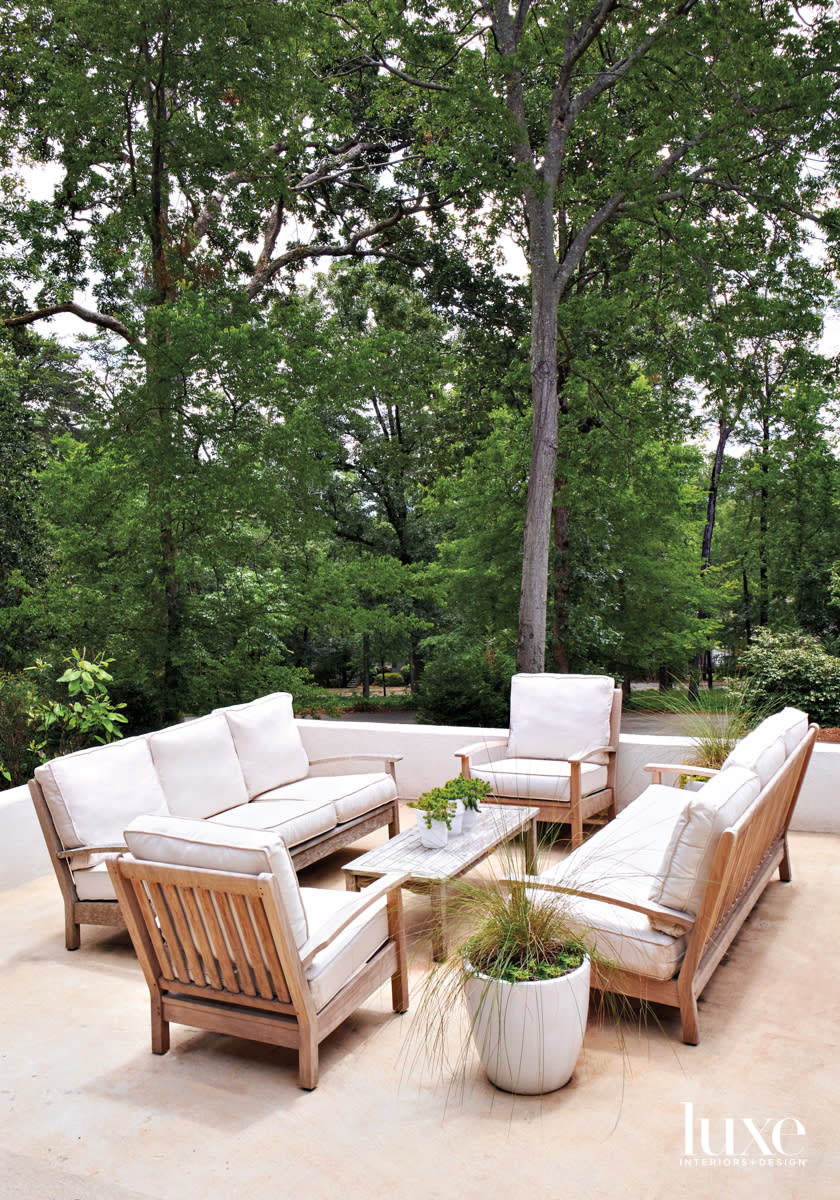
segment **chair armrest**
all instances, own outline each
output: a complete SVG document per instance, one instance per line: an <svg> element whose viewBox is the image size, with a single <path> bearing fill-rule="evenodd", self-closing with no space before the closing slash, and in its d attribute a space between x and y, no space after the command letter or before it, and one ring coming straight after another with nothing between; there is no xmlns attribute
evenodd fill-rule
<svg viewBox="0 0 840 1200"><path fill-rule="evenodd" d="M402 760L403 755L375 754L359 753L357 754L336 755L315 759L309 759L310 765L320 765L338 762L369 761L376 761L383 762L387 764L394 764Z"/></svg>
<svg viewBox="0 0 840 1200"><path fill-rule="evenodd" d="M687 932L695 926L695 919L680 910L676 910L652 901L636 902L578 887L550 883L539 876L524 875L515 878L503 879L502 883L512 886L523 886L536 890L548 891L583 899L599 901L641 913L650 917L661 917L681 927Z"/></svg>
<svg viewBox="0 0 840 1200"><path fill-rule="evenodd" d="M347 893L353 896L356 902L348 905L345 909L335 914L333 918L319 929L317 937L308 939L300 949L301 962L304 969L309 966L318 952L323 949L364 911L380 900L386 895L402 885L410 876L410 872L393 872L386 875L357 894Z"/></svg>
<svg viewBox="0 0 840 1200"><path fill-rule="evenodd" d="M598 754L608 753L617 753L617 747L612 745L608 745L599 747L568 756L565 761L570 763L575 762L581 763Z"/></svg>
<svg viewBox="0 0 840 1200"><path fill-rule="evenodd" d="M712 778L718 773L717 769L708 768L689 764L661 763L663 764L645 764L642 769L652 775L652 783L661 783L663 774L688 775L706 778Z"/></svg>
<svg viewBox="0 0 840 1200"><path fill-rule="evenodd" d="M127 844L123 843L85 845L64 850L57 852L56 857L60 859L69 859L78 854L83 853L118 853L127 851Z"/></svg>
<svg viewBox="0 0 840 1200"><path fill-rule="evenodd" d="M470 768L472 756L482 750L488 750L501 748L507 746L509 742L509 738L489 741L476 742L462 748L454 753L456 757L460 759L461 765L461 773L466 778L470 778Z"/></svg>

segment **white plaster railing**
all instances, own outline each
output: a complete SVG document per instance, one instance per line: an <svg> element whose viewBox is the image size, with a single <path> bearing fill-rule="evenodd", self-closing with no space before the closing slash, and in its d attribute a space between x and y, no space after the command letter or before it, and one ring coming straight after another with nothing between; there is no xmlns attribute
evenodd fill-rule
<svg viewBox="0 0 840 1200"><path fill-rule="evenodd" d="M297 722L308 754L313 758L342 754L386 752L403 756L396 770L401 798L408 800L456 775L459 767L454 753L461 747L485 739L489 741L506 736L506 730L357 721L325 721L301 719ZM0 891L51 873L52 869L26 786L0 792ZM815 748L791 826L794 831L840 834L840 745L818 744ZM683 762L692 746L688 738L659 735L622 734L618 759L618 808L626 807L650 781L642 766L651 761Z"/></svg>

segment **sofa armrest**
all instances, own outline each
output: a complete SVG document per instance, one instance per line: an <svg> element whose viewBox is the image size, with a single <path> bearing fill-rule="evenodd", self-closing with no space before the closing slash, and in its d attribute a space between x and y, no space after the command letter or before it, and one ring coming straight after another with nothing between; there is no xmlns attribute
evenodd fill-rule
<svg viewBox="0 0 840 1200"><path fill-rule="evenodd" d="M707 778L711 778L718 774L718 770L690 764L666 763L645 764L642 769L652 775L651 782L655 784L661 783L663 774L686 775Z"/></svg>
<svg viewBox="0 0 840 1200"><path fill-rule="evenodd" d="M318 929L317 938L309 938L300 949L301 962L304 970L310 965L317 954L329 944L339 933L353 922L360 914L394 890L400 887L409 877L410 872L390 872L358 894L352 894L356 902L337 914Z"/></svg>
<svg viewBox="0 0 840 1200"><path fill-rule="evenodd" d="M536 890L548 891L583 899L599 901L638 912L649 917L664 919L688 932L695 926L695 918L686 913L652 901L637 902L583 888L552 883L543 879L539 876L525 875L514 878L504 879L501 881L510 886L526 887Z"/></svg>
<svg viewBox="0 0 840 1200"><path fill-rule="evenodd" d="M339 762L357 762L375 761L393 765L403 759L402 755L356 753L358 754L351 754L328 756L316 759L309 759L310 766L327 764Z"/></svg>

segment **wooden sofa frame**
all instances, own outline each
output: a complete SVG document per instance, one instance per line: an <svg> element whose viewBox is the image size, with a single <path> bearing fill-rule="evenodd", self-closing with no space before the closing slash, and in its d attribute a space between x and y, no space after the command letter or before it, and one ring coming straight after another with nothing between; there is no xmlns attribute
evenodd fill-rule
<svg viewBox="0 0 840 1200"><path fill-rule="evenodd" d="M269 874L253 876L148 862L117 855L108 857L109 872L150 992L152 1052L165 1055L170 1045L169 1022L295 1049L298 1053L300 1087L313 1090L319 1079L319 1044L373 992L390 979L394 1012L403 1013L408 1009L408 977L400 886L406 876L392 873L370 887L350 913L340 912L300 949L296 946L276 878ZM386 895L389 939L318 1012L304 972L320 950L331 943L348 924Z"/></svg>
<svg viewBox="0 0 840 1200"><path fill-rule="evenodd" d="M742 817L721 836L697 918L681 917L672 910L618 899L597 892L551 884L529 876L524 881L529 888L565 892L631 909L653 917L666 915L669 922L683 926L687 936L686 951L677 975L666 982L619 969L592 969L592 987L680 1009L683 1042L697 1045L699 1036L697 1000L778 867L780 880L790 882L791 868L787 837L788 830L819 728L812 724L803 738ZM666 773L711 777L717 772L683 764L652 764L646 767L657 784Z"/></svg>
<svg viewBox="0 0 840 1200"><path fill-rule="evenodd" d="M77 950L81 944L80 925L85 924L123 927L125 923L117 900L84 900L79 898L70 865L72 857L82 851L105 854L127 850L124 843L88 846L65 849L60 839L40 784L34 779L28 783L30 793L62 895L65 913L65 942L67 950ZM393 800L289 849L296 870L300 870L387 824L390 839L399 833L399 795ZM396 786L396 764L402 757L377 754L357 754L350 756L334 756L310 760L310 766L320 766L335 762L375 761L384 763Z"/></svg>
<svg viewBox="0 0 840 1200"><path fill-rule="evenodd" d="M552 800L491 794L487 798L486 803L530 806L539 808L538 822L570 824L572 849L578 847L583 842L583 824L602 813L607 821L616 816L616 759L619 743L623 695L619 687L613 693L610 715L610 744L561 760L570 763L569 800ZM581 765L597 755L607 753L607 784L602 790L581 796ZM455 753L461 764L461 774L466 778L471 778L471 758L481 751L506 747L510 740L506 738L489 742L474 743Z"/></svg>

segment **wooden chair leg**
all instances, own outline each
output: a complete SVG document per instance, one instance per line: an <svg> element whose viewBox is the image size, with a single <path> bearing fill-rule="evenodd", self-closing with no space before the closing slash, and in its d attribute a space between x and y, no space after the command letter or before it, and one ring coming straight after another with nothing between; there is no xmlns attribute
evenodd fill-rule
<svg viewBox="0 0 840 1200"><path fill-rule="evenodd" d="M583 840L583 823L579 804L572 804L570 812L571 840L572 849L575 849L581 845Z"/></svg>
<svg viewBox="0 0 840 1200"><path fill-rule="evenodd" d="M151 996L151 1030L152 1050L153 1054L162 1055L167 1053L170 1047L170 1031L169 1022L162 1016L162 1003L161 998L159 994Z"/></svg>
<svg viewBox="0 0 840 1200"><path fill-rule="evenodd" d="M699 1044L699 1017L696 999L692 994L681 996L680 1003L680 1009L682 1028L682 1040L685 1044L694 1045Z"/></svg>
<svg viewBox="0 0 840 1200"><path fill-rule="evenodd" d="M307 1029L301 1025L300 1030L299 1061L299 1086L305 1090L312 1090L317 1086L319 1077L319 1048L314 1029Z"/></svg>
<svg viewBox="0 0 840 1200"><path fill-rule="evenodd" d="M787 838L785 838L783 844L783 854L779 866L779 876L781 881L790 882L792 878L792 873Z"/></svg>
<svg viewBox="0 0 840 1200"><path fill-rule="evenodd" d="M65 935L66 949L69 951L77 950L80 946L80 925L73 920L73 915L70 907L65 907Z"/></svg>

